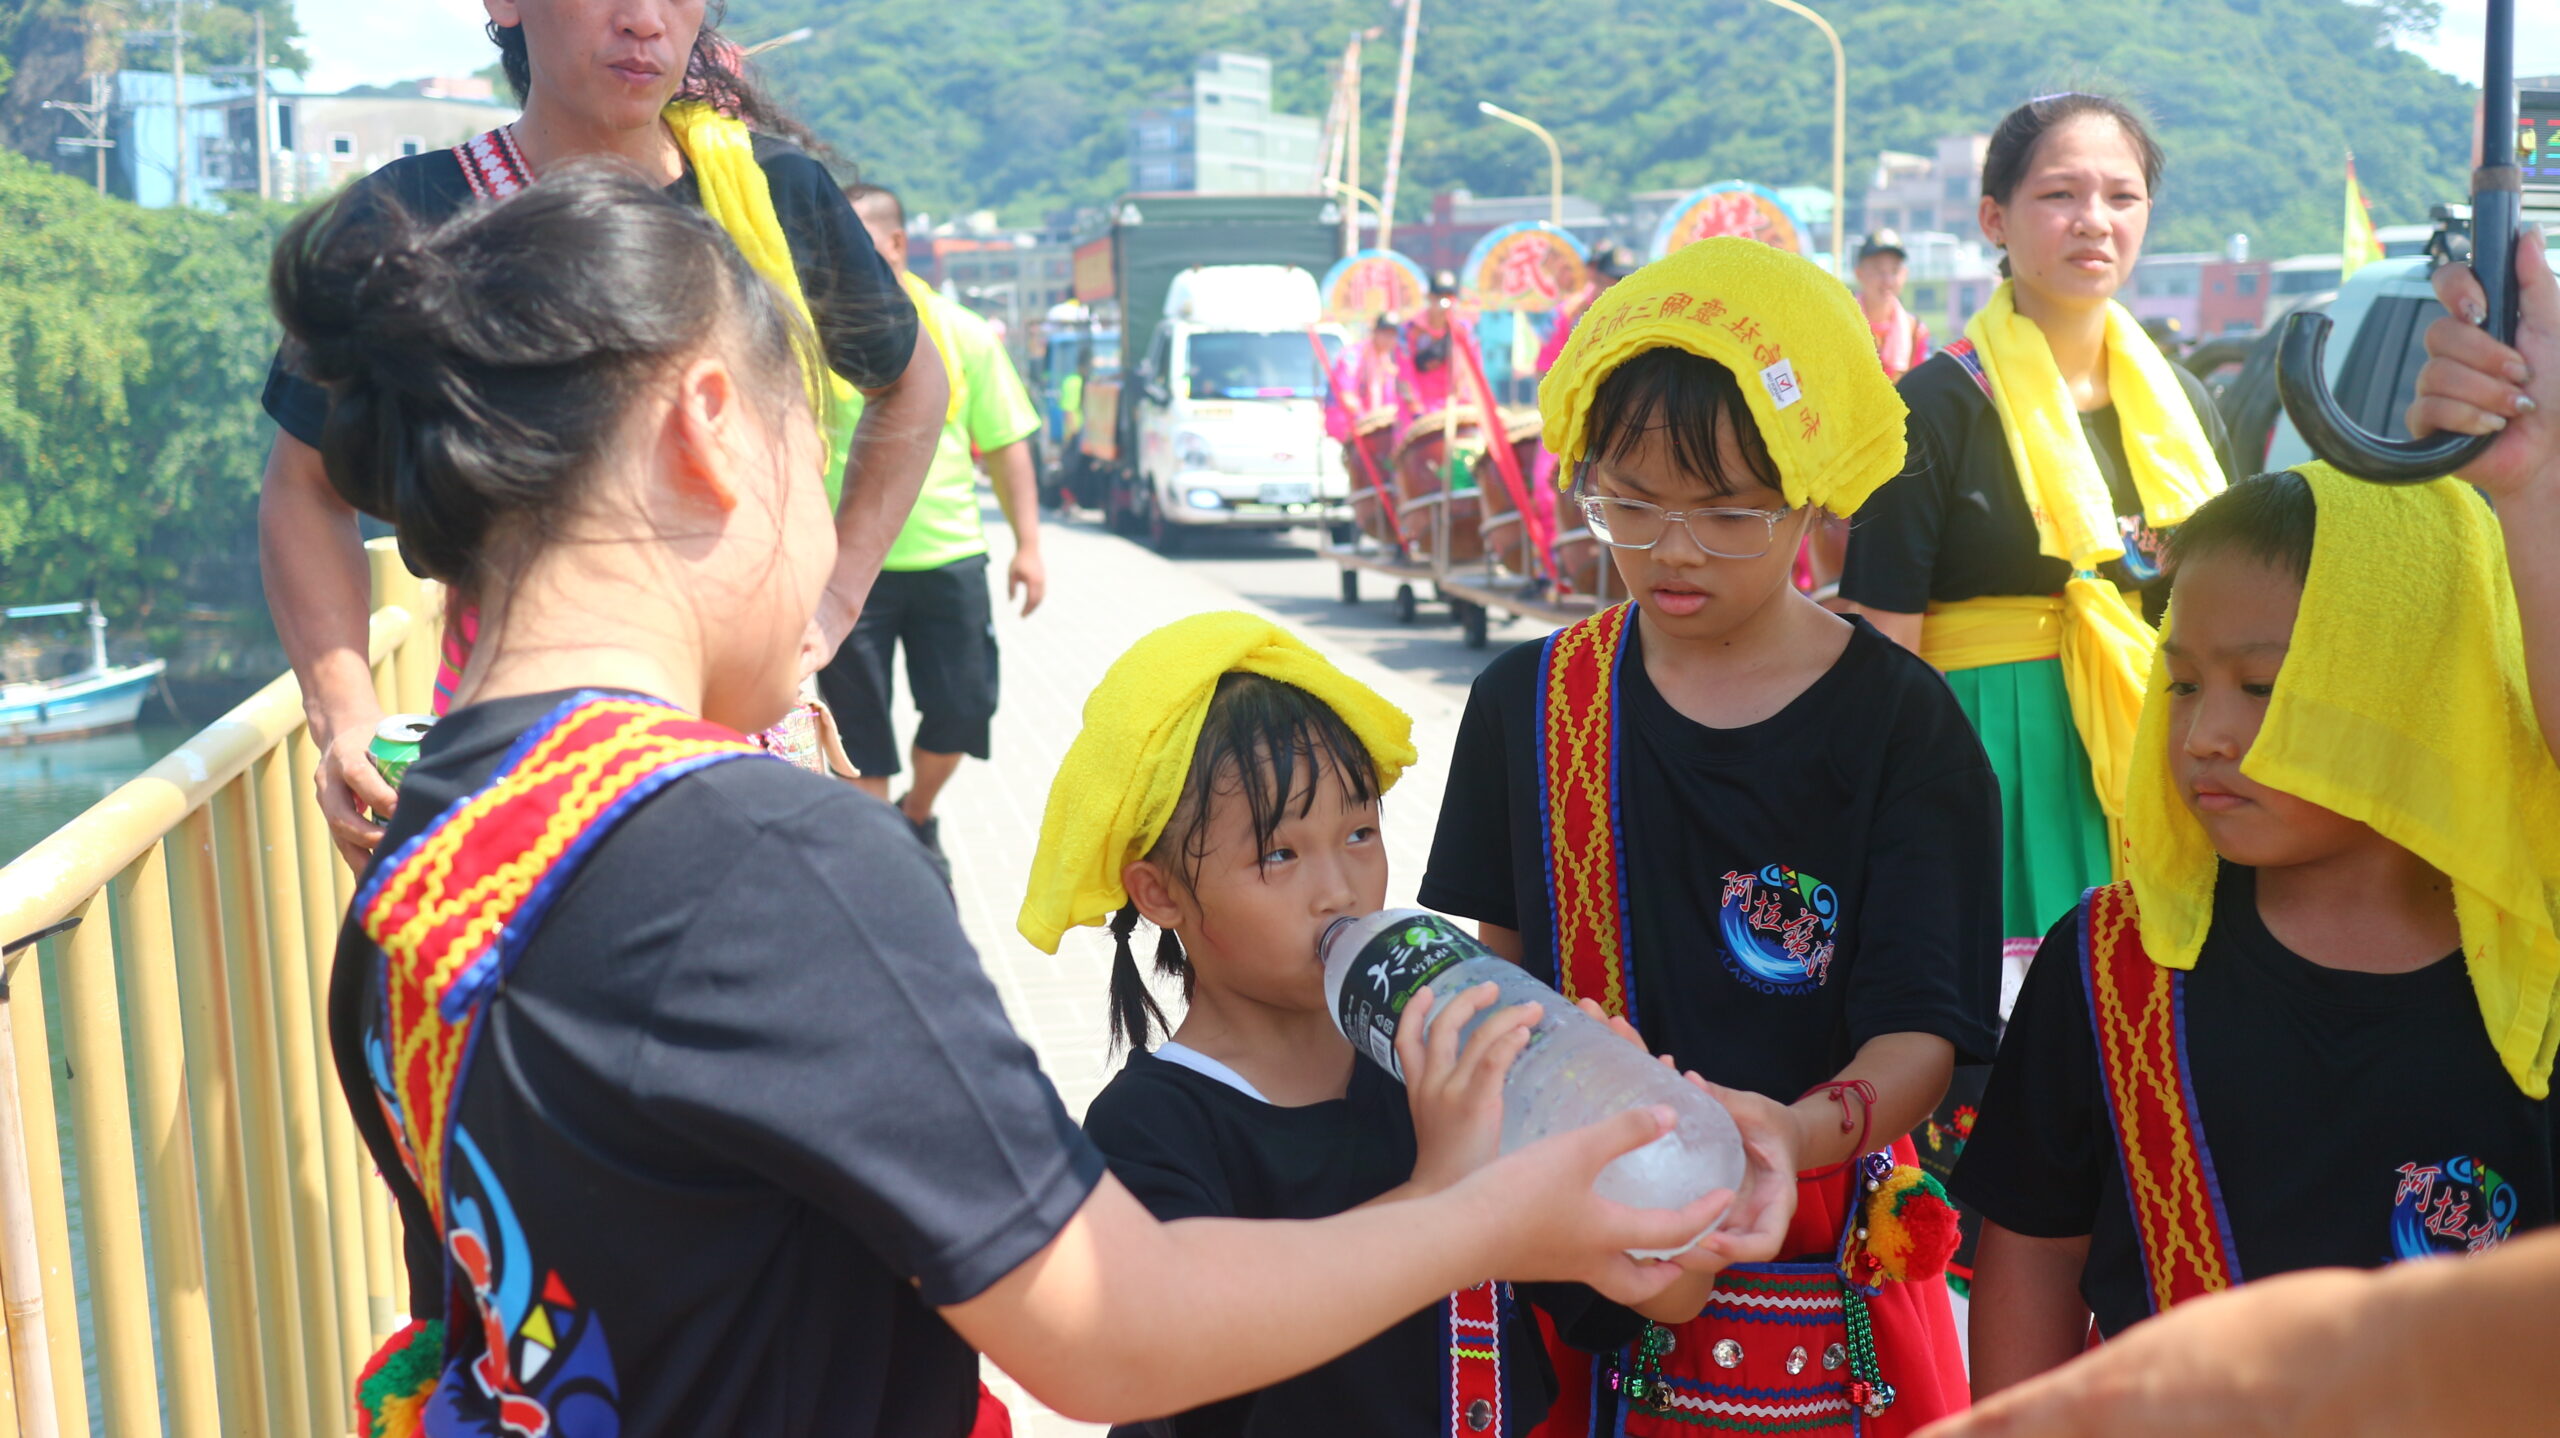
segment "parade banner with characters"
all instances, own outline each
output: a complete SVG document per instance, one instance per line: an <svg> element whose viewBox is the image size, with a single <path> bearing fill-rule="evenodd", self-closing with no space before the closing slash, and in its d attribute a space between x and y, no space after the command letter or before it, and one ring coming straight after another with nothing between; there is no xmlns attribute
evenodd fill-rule
<svg viewBox="0 0 2560 1438"><path fill-rule="evenodd" d="M1804 254L1811 229L1791 206L1775 192L1763 186L1743 181L1726 181L1705 186L1682 199L1664 214L1655 231L1648 258L1654 261L1701 239L1720 236L1738 236L1758 240L1790 253Z"/></svg>
<svg viewBox="0 0 2560 1438"><path fill-rule="evenodd" d="M1420 310L1428 295L1428 279L1417 262L1390 249L1362 249L1338 261L1325 275L1320 285L1325 318L1344 323L1371 322L1382 316L1400 319Z"/></svg>
<svg viewBox="0 0 2560 1438"><path fill-rule="evenodd" d="M1550 312L1579 291L1587 281L1588 248L1570 232L1543 220L1510 224L1487 233L1473 248L1460 274L1461 290L1481 311Z"/></svg>

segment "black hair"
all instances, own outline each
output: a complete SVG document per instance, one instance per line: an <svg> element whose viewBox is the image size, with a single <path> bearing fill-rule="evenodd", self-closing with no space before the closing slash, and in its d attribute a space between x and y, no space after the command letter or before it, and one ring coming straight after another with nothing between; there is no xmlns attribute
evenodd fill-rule
<svg viewBox="0 0 2560 1438"><path fill-rule="evenodd" d="M846 186L843 191L849 204L858 206L865 200L876 198L885 200L892 210L897 228L903 230L908 223L902 200L896 192L884 186L863 182Z"/></svg>
<svg viewBox="0 0 2560 1438"><path fill-rule="evenodd" d="M303 374L331 394L318 446L330 484L352 507L397 526L403 555L418 572L472 592L487 572L493 535L550 529L575 507L598 463L620 439L625 413L644 385L728 334L766 393L803 393L815 339L706 213L676 202L623 165L588 162L566 166L502 203L470 207L432 227L414 220L395 201L323 204L297 219L280 239L270 270L271 299Z"/></svg>
<svg viewBox="0 0 2560 1438"><path fill-rule="evenodd" d="M2115 121L2135 151L2142 170L2146 192L2155 196L2165 168L2165 154L2142 118L2129 105L2112 97L2082 92L2065 92L2035 98L2009 111L1996 128L1987 144L1981 178L1981 193L2006 207L2025 179L2041 143L2050 133L2076 118L2095 116ZM1999 267L2004 278L2010 271L2005 254Z"/></svg>
<svg viewBox="0 0 2560 1438"><path fill-rule="evenodd" d="M806 128L782 110L759 85L746 77L743 53L722 39L717 28L725 15L726 0L707 0L703 21L687 61L686 75L674 99L702 101L745 122L750 128L791 141L814 154L826 155L826 148ZM492 20L484 26L487 37L499 48L501 68L520 106L529 98L532 82L528 45L521 26L501 26Z"/></svg>
<svg viewBox="0 0 2560 1438"><path fill-rule="evenodd" d="M1378 774L1367 748L1338 713L1308 691L1262 675L1232 671L1221 677L1213 693L1172 818L1145 858L1164 867L1186 888L1195 882L1213 840L1210 825L1212 803L1219 795L1240 795L1246 802L1257 852L1265 847L1290 815L1307 815L1328 772L1351 805L1366 804L1379 796ZM1110 983L1111 1037L1114 1047L1146 1048L1155 1032L1172 1027L1139 973L1131 939L1140 915L1133 901L1109 921L1116 951ZM1178 980L1187 1004L1196 979L1176 933L1162 930L1153 962L1157 976Z"/></svg>
<svg viewBox="0 0 2560 1438"><path fill-rule="evenodd" d="M2290 574L2297 584L2307 583L2316 532L2316 501L2310 486L2300 474L2289 470L2263 474L2231 486L2202 505L2177 528L2169 541L2170 580L2186 565L2213 554L2236 552Z"/></svg>
<svg viewBox="0 0 2560 1438"><path fill-rule="evenodd" d="M1584 463L1619 460L1635 450L1646 431L1666 429L1675 463L1719 497L1731 495L1754 481L1782 491L1783 483L1733 371L1720 363L1678 348L1659 347L1636 354L1615 368L1597 387L1585 419ZM1743 460L1743 473L1731 474L1719 463L1716 439L1719 416L1730 425Z"/></svg>

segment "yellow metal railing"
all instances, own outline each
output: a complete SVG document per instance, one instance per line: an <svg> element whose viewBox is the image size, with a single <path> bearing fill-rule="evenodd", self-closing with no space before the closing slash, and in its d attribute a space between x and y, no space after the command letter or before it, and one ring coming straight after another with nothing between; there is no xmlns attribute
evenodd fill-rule
<svg viewBox="0 0 2560 1438"><path fill-rule="evenodd" d="M0 1437L335 1438L351 1429L351 1380L380 1338L403 1320L397 1211L373 1173L336 1082L326 1027L328 980L339 922L353 887L312 795L316 755L294 678L283 676L0 871L0 944L75 918L78 925L14 956L0 1008L0 1182L0 1280L10 1362L0 1366ZM371 547L375 603L369 643L377 693L387 711L426 711L436 662L434 598L379 540ZM75 1192L86 1283L75 1293L70 1192ZM94 1368L98 1411L92 1414L86 1373Z"/></svg>

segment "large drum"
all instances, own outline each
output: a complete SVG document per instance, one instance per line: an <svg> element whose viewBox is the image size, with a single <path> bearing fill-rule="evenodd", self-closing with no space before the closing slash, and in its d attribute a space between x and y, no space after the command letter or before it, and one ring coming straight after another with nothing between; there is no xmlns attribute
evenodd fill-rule
<svg viewBox="0 0 2560 1438"><path fill-rule="evenodd" d="M1391 482L1395 412L1391 405L1373 410L1357 419L1353 434L1344 441L1344 460L1348 476L1350 503L1356 524L1363 534L1392 550L1397 546L1397 533L1374 485Z"/></svg>
<svg viewBox="0 0 2560 1438"><path fill-rule="evenodd" d="M1534 543L1520 521L1520 515L1493 452L1489 448L1474 462L1482 513L1480 525L1484 549L1505 569L1520 576L1542 573ZM1541 447L1542 423L1536 410L1504 410L1505 441L1510 444L1516 468L1526 489L1536 489Z"/></svg>
<svg viewBox="0 0 2560 1438"><path fill-rule="evenodd" d="M1404 430L1395 447L1393 473L1404 530L1420 556L1439 555L1452 565L1477 561L1485 555L1480 525L1480 497L1473 471L1473 461L1485 444L1481 422L1472 407L1452 411L1437 410L1420 415Z"/></svg>

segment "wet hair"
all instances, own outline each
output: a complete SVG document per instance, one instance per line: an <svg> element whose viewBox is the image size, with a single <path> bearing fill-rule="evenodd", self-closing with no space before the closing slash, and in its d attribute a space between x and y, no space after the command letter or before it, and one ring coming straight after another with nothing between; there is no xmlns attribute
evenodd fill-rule
<svg viewBox="0 0 2560 1438"><path fill-rule="evenodd" d="M2291 575L2297 584L2307 583L2316 532L2316 501L2309 485L2300 474L2289 470L2263 474L2231 486L2202 505L2175 530L2169 544L2169 570L2173 585L2178 571L2200 558L2235 552Z"/></svg>
<svg viewBox="0 0 2560 1438"><path fill-rule="evenodd" d="M331 487L354 508L397 526L403 555L418 572L472 591L487 574L494 535L549 532L577 506L594 472L622 438L626 413L648 383L723 340L778 408L805 389L815 338L708 215L675 201L622 165L591 161L565 167L504 202L466 208L441 224L421 224L394 202L324 204L294 221L278 244L270 271L271 299L302 373L331 395L318 446Z"/></svg>
<svg viewBox="0 0 2560 1438"><path fill-rule="evenodd" d="M1609 373L1595 391L1585 418L1584 463L1620 460L1634 451L1647 431L1666 429L1675 464L1719 497L1729 496L1755 482L1782 491L1782 481L1734 373L1721 363L1678 348L1658 347L1634 355ZM1720 415L1730 426L1742 456L1743 471L1731 474L1719 461L1716 435Z"/></svg>
<svg viewBox="0 0 2560 1438"><path fill-rule="evenodd" d="M2010 111L1999 123L1987 144L1981 177L1981 192L2006 207L2024 180L2045 137L2074 119L2093 116L2111 119L2120 127L2138 157L2147 193L2155 195L2165 169L2165 154L2145 123L2127 104L2112 97L2082 92L2065 92L2034 98ZM1999 265L2004 278L2011 272L2005 254Z"/></svg>
<svg viewBox="0 0 2560 1438"><path fill-rule="evenodd" d="M743 52L720 36L717 28L725 14L726 0L707 0L703 21L688 59L685 77L674 99L707 102L720 112L740 119L753 129L789 140L814 153L825 154L825 147L805 127L785 113L745 72ZM520 106L531 96L532 80L528 46L521 25L502 27L491 20L483 29L499 51L502 71Z"/></svg>
<svg viewBox="0 0 2560 1438"><path fill-rule="evenodd" d="M878 199L886 203L894 217L895 227L902 230L907 227L908 220L902 201L896 192L886 187L868 183L857 183L844 187L844 193L848 202L858 208L866 200Z"/></svg>
<svg viewBox="0 0 2560 1438"><path fill-rule="evenodd" d="M1239 796L1246 805L1257 853L1265 850L1283 821L1311 812L1321 784L1330 776L1350 805L1368 804L1380 794L1374 759L1339 714L1306 690L1261 675L1232 671L1218 680L1173 815L1145 858L1167 869L1186 889L1195 883L1213 841L1212 808L1220 797ZM1140 914L1133 901L1110 919L1115 951L1110 986L1112 1046L1146 1049L1157 1031L1172 1028L1141 975L1131 945ZM1194 991L1195 975L1177 935L1169 928L1159 933L1153 965L1157 976L1178 981L1186 1004Z"/></svg>

